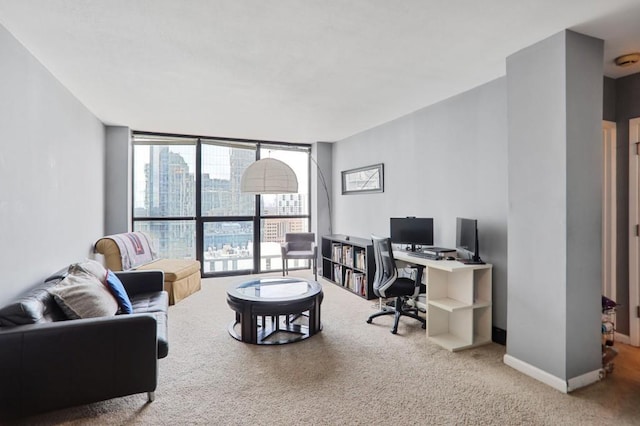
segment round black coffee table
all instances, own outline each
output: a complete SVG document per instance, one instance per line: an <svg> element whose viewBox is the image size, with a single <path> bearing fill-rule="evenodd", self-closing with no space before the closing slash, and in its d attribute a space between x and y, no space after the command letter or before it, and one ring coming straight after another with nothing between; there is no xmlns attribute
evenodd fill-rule
<svg viewBox="0 0 640 426"><path fill-rule="evenodd" d="M283 344L303 340L315 334L321 330L320 307L323 297L322 289L319 283L302 279L292 278L262 278L251 281L232 285L227 290L227 301L229 305L236 313L236 319L230 323L228 330L231 336L243 342L257 344Z"/></svg>

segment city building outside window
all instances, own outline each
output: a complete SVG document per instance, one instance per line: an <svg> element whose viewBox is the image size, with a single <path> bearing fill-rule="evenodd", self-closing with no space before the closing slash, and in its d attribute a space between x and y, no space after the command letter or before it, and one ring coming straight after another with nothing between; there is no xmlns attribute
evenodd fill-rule
<svg viewBox="0 0 640 426"><path fill-rule="evenodd" d="M151 237L159 257L197 259L201 261L204 276L281 270L280 245L286 232L308 231L310 222L309 195L309 146L219 139L214 138L173 136L135 132L133 139L133 229L147 233ZM257 159L265 157L276 158L289 164L296 173L299 185L298 194L273 194L257 196L240 192L240 180L245 169ZM307 259L295 263L290 261L289 268L308 267Z"/></svg>

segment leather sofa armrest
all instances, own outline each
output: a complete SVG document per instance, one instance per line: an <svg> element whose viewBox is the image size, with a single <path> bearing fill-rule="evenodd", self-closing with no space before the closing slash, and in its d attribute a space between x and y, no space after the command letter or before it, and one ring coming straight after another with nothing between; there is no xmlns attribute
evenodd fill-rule
<svg viewBox="0 0 640 426"><path fill-rule="evenodd" d="M131 394L154 391L157 384L157 323L153 316L146 314L134 314L108 317L62 321L13 327L0 328L0 384L0 416L19 416Z"/></svg>
<svg viewBox="0 0 640 426"><path fill-rule="evenodd" d="M164 290L164 272L160 270L145 270L141 271L120 271L114 272L123 284L129 296L133 296L139 294L156 292L160 292Z"/></svg>

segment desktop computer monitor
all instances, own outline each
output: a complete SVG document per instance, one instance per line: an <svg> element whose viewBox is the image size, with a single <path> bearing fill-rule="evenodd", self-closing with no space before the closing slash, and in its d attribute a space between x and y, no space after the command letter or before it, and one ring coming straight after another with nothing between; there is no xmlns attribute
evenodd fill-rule
<svg viewBox="0 0 640 426"><path fill-rule="evenodd" d="M464 254L468 254L471 256L465 263L483 263L479 255L479 246L477 226L477 220L457 217L456 222L456 249L460 251Z"/></svg>
<svg viewBox="0 0 640 426"><path fill-rule="evenodd" d="M408 250L415 251L417 246L429 246L433 245L433 218L425 218L408 217L404 218L390 218L390 238L392 243L397 244L406 244Z"/></svg>

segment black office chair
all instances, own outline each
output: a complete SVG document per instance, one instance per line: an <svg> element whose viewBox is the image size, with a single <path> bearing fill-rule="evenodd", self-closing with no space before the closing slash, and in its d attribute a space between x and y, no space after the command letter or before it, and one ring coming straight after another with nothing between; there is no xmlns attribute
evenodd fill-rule
<svg viewBox="0 0 640 426"><path fill-rule="evenodd" d="M391 333L396 334L400 317L407 316L416 319L422 323L422 329L426 328L426 319L419 316L417 308L408 306L406 302L411 298L415 299L418 295L420 291L424 266L420 265L411 265L412 268L416 268L415 279L404 277L398 277L398 274L393 255L391 240L388 238L383 238L372 235L373 247L376 268L373 286L374 293L381 298L396 297L394 310L387 309L373 314L367 319L367 323L371 323L374 318L385 315L395 315L394 324Z"/></svg>

